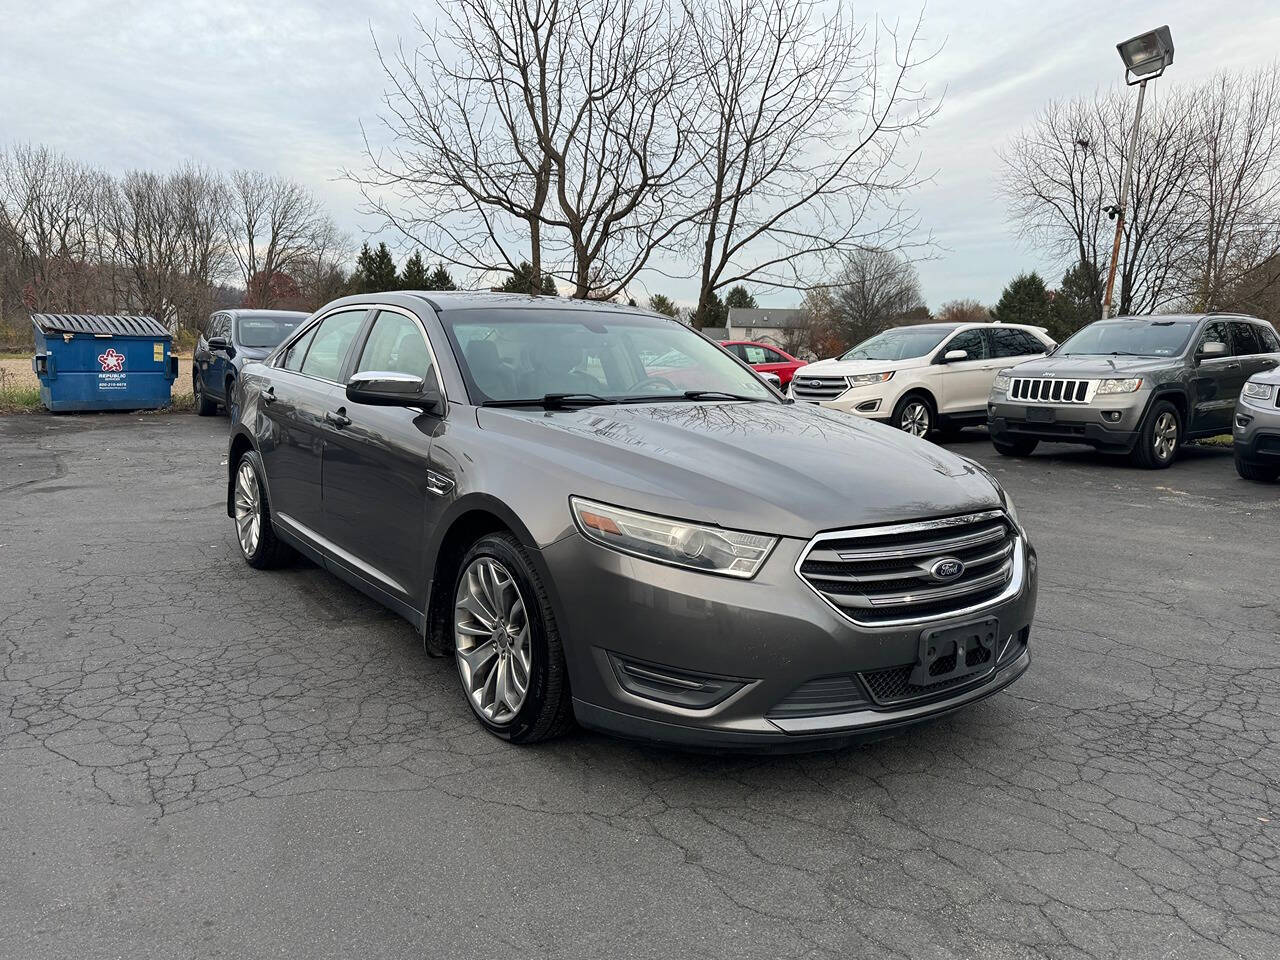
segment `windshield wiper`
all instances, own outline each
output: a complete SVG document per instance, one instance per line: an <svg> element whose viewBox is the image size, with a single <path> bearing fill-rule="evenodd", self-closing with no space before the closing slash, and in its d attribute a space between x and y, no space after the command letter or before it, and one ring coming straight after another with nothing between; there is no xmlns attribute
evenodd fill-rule
<svg viewBox="0 0 1280 960"><path fill-rule="evenodd" d="M549 393L538 399L491 400L482 402L481 406L493 407L541 406L547 409L564 409L574 406L590 406L606 404L617 404L618 400L589 393Z"/></svg>
<svg viewBox="0 0 1280 960"><path fill-rule="evenodd" d="M684 391L683 397L690 400L709 399L722 399L752 402L762 402L764 398L739 394L725 391L700 389Z"/></svg>

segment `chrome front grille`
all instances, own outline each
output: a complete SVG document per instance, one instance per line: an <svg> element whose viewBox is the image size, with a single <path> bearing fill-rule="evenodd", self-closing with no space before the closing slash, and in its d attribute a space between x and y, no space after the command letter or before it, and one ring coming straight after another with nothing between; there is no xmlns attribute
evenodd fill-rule
<svg viewBox="0 0 1280 960"><path fill-rule="evenodd" d="M1086 404L1091 401L1096 390L1097 381L1087 380L1048 378L1016 378L1012 379L1008 395L1009 399L1031 402L1074 404Z"/></svg>
<svg viewBox="0 0 1280 960"><path fill-rule="evenodd" d="M824 533L811 540L796 565L797 574L830 605L854 623L873 626L925 622L983 608L1015 591L1021 576L1022 557L1016 529L1002 510L994 510L942 519ZM947 561L959 561L960 573L953 573L955 567Z"/></svg>
<svg viewBox="0 0 1280 960"><path fill-rule="evenodd" d="M846 377L826 376L807 376L799 372L792 379L793 396L797 399L806 400L829 400L837 398L848 389L848 382Z"/></svg>

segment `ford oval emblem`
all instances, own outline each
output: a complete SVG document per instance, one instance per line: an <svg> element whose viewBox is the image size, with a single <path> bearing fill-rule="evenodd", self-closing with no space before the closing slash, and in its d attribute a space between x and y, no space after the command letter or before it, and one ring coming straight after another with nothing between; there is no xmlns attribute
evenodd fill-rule
<svg viewBox="0 0 1280 960"><path fill-rule="evenodd" d="M807 386L817 388L823 387L823 381L814 379L807 381Z"/></svg>
<svg viewBox="0 0 1280 960"><path fill-rule="evenodd" d="M965 565L961 560L951 557L944 557L933 560L929 568L929 575L937 582L947 582L955 580L965 572Z"/></svg>

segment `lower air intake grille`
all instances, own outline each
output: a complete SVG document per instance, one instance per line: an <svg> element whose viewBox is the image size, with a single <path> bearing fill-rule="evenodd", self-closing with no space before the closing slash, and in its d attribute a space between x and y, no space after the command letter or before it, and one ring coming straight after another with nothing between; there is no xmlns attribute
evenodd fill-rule
<svg viewBox="0 0 1280 960"><path fill-rule="evenodd" d="M844 713L870 707L869 701L856 680L848 676L814 679L803 684L767 712L766 717L777 719L823 716Z"/></svg>
<svg viewBox="0 0 1280 960"><path fill-rule="evenodd" d="M984 672L922 685L914 684L910 680L914 665L905 665L860 674L877 705L883 706L934 697L956 688L984 683L992 677L990 670ZM989 662L992 658L991 651L984 648L971 648L967 654L968 666L976 666ZM949 658L943 658L934 664L934 672L942 674L955 668L954 654Z"/></svg>

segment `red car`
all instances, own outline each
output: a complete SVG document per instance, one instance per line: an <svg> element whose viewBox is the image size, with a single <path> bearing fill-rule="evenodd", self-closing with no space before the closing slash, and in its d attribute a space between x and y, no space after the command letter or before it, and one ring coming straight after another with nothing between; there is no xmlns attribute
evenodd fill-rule
<svg viewBox="0 0 1280 960"><path fill-rule="evenodd" d="M722 346L761 373L774 373L779 377L783 390L787 387L796 371L806 365L806 361L800 360L770 345L749 341L722 341Z"/></svg>

